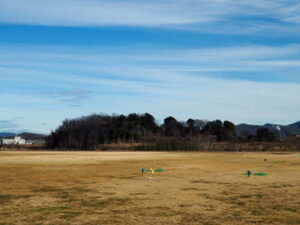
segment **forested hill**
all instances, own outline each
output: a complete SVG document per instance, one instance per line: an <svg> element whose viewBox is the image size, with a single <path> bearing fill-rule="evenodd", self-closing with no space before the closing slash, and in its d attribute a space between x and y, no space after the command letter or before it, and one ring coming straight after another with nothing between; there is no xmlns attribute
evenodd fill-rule
<svg viewBox="0 0 300 225"><path fill-rule="evenodd" d="M178 121L173 117L166 117L162 125L157 124L154 117L148 113L142 114L136 114L134 113L127 116L121 115L98 115L96 114L73 119L67 119L54 131L46 138L46 147L60 149L94 149L101 144L137 142L148 143L158 143L162 141L166 142L179 141L190 147L195 143L203 141L216 141L220 142L227 141L235 142L239 140L235 132L235 125L229 121L222 122L219 120L209 122L195 119L189 119L183 122ZM261 132L257 132L257 136L250 137L258 140L275 140L274 135L266 129Z"/></svg>

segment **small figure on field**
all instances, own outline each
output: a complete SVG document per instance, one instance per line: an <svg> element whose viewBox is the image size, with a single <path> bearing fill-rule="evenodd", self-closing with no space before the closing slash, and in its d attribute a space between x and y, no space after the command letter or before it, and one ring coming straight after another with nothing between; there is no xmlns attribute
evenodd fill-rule
<svg viewBox="0 0 300 225"><path fill-rule="evenodd" d="M144 168L141 168L141 174L144 174L145 170Z"/></svg>
<svg viewBox="0 0 300 225"><path fill-rule="evenodd" d="M267 158L264 158L264 161L267 162Z"/></svg>
<svg viewBox="0 0 300 225"><path fill-rule="evenodd" d="M249 178L252 173L250 170L246 170L248 171L246 172L248 177Z"/></svg>

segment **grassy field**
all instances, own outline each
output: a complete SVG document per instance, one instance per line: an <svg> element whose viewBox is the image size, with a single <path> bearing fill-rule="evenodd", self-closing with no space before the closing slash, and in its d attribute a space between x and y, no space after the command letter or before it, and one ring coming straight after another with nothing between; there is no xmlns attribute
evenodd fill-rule
<svg viewBox="0 0 300 225"><path fill-rule="evenodd" d="M300 224L300 158L296 153L284 155L280 155L268 153L205 153L149 152L8 152L0 151L0 225L18 224L22 225L49 224L57 225L68 224L128 224L132 225L153 224L159 225L178 224L232 225L237 224L296 225ZM148 174L141 175L139 169L143 168L162 168L166 171L152 175ZM253 176L249 178L241 174L249 169L256 173L264 172L268 176ZM266 163L263 158L268 158Z"/></svg>

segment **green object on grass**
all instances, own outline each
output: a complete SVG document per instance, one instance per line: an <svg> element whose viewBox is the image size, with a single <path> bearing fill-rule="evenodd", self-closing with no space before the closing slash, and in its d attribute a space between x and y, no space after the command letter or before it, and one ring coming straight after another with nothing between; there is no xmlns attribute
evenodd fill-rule
<svg viewBox="0 0 300 225"><path fill-rule="evenodd" d="M266 176L268 174L264 173L256 173L252 175L261 176Z"/></svg>
<svg viewBox="0 0 300 225"><path fill-rule="evenodd" d="M284 161L272 161L272 163L287 163Z"/></svg>
<svg viewBox="0 0 300 225"><path fill-rule="evenodd" d="M165 170L163 169L155 169L154 172L163 172ZM146 172L150 172L152 170L145 170Z"/></svg>
<svg viewBox="0 0 300 225"><path fill-rule="evenodd" d="M268 174L264 173L255 173L250 175L261 176L265 176ZM240 175L249 175L247 173L243 173Z"/></svg>

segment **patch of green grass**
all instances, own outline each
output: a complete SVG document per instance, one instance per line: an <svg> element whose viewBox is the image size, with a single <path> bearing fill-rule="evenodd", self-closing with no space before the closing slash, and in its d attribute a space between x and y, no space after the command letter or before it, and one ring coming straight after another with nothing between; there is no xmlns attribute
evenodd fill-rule
<svg viewBox="0 0 300 225"><path fill-rule="evenodd" d="M239 219L243 216L241 216L241 212L239 211L234 211L230 216L230 218L234 219L237 220L235 219Z"/></svg>
<svg viewBox="0 0 300 225"><path fill-rule="evenodd" d="M205 193L198 194L199 197L203 197L216 200L220 200L218 199L217 199L213 197L212 198L209 194Z"/></svg>
<svg viewBox="0 0 300 225"><path fill-rule="evenodd" d="M122 206L127 204L131 199L129 198L107 198L109 199L101 200L83 200L81 201L81 205L87 207L100 208L98 207L103 208L113 206Z"/></svg>
<svg viewBox="0 0 300 225"><path fill-rule="evenodd" d="M292 212L297 212L298 211L297 208L286 208L288 207L284 208L284 210Z"/></svg>
<svg viewBox="0 0 300 225"><path fill-rule="evenodd" d="M208 184L215 183L215 182L204 180L192 180L191 183L203 183Z"/></svg>
<svg viewBox="0 0 300 225"><path fill-rule="evenodd" d="M251 214L256 216L265 214L265 211L260 208L252 208L251 210Z"/></svg>
<svg viewBox="0 0 300 225"><path fill-rule="evenodd" d="M4 203L9 202L16 199L27 198L31 197L33 195L0 195L0 203Z"/></svg>
<svg viewBox="0 0 300 225"><path fill-rule="evenodd" d="M34 217L36 220L47 220L48 217L51 216L57 215L65 212L70 209L70 207L64 206L56 206L52 207L39 207L34 209L29 212L32 213L37 213L37 215L36 214L32 214L37 216Z"/></svg>
<svg viewBox="0 0 300 225"><path fill-rule="evenodd" d="M0 195L0 201L3 200L9 200L13 198L15 196L9 195Z"/></svg>
<svg viewBox="0 0 300 225"><path fill-rule="evenodd" d="M40 207L33 210L34 212L38 212L53 211L59 211L66 210L70 209L70 207L64 206L56 206L54 207Z"/></svg>
<svg viewBox="0 0 300 225"><path fill-rule="evenodd" d="M98 221L97 221L94 223L88 224L91 225L108 225L112 224L110 225L120 224L124 224L124 220L111 218L112 219L102 219Z"/></svg>
<svg viewBox="0 0 300 225"><path fill-rule="evenodd" d="M261 224L261 221L257 220L250 220L246 221L252 224Z"/></svg>
<svg viewBox="0 0 300 225"><path fill-rule="evenodd" d="M289 163L289 165L294 166L299 166L300 164L300 163L294 162L293 163Z"/></svg>
<svg viewBox="0 0 300 225"><path fill-rule="evenodd" d="M131 213L126 210L112 209L110 212L118 214L124 214Z"/></svg>
<svg viewBox="0 0 300 225"><path fill-rule="evenodd" d="M46 187L39 188L35 188L31 190L34 192L47 192L45 193L52 192L58 192L63 190L58 188L45 186Z"/></svg>
<svg viewBox="0 0 300 225"><path fill-rule="evenodd" d="M252 198L252 195L248 195L245 194L238 196L238 198Z"/></svg>
<svg viewBox="0 0 300 225"><path fill-rule="evenodd" d="M107 202L102 200L82 200L80 203L81 205L85 207L89 207L98 208L98 207L103 208L108 206Z"/></svg>
<svg viewBox="0 0 300 225"><path fill-rule="evenodd" d="M151 206L147 207L143 207L144 210L171 210L171 208L164 206Z"/></svg>
<svg viewBox="0 0 300 225"><path fill-rule="evenodd" d="M73 197L71 193L67 192L62 192L58 194L55 196L55 197L63 199L69 199Z"/></svg>
<svg viewBox="0 0 300 225"><path fill-rule="evenodd" d="M256 194L255 197L260 199L264 197L263 196L262 194Z"/></svg>
<svg viewBox="0 0 300 225"><path fill-rule="evenodd" d="M33 191L40 193L47 193L53 196L54 197L64 200L66 202L72 202L77 201L78 197L79 197L83 194L94 191L90 189L81 188L81 187L78 188L62 189L50 187L42 187L44 188L37 189L33 189Z"/></svg>
<svg viewBox="0 0 300 225"><path fill-rule="evenodd" d="M77 194L81 194L89 192L92 192L93 190L80 187L73 188L67 189L61 189L56 187L52 187L44 186L46 187L38 188L33 188L32 191L35 192L46 192L44 193L59 192L64 193L69 192L73 192Z"/></svg>
<svg viewBox="0 0 300 225"><path fill-rule="evenodd" d="M223 184L228 185L232 185L232 183L224 182L216 182L216 184L220 184L225 185Z"/></svg>
<svg viewBox="0 0 300 225"><path fill-rule="evenodd" d="M58 211L62 210L66 210L71 208L70 207L64 206L58 206L56 207L52 207L49 209L54 210L60 210Z"/></svg>
<svg viewBox="0 0 300 225"><path fill-rule="evenodd" d="M177 206L185 208L186 207L190 207L192 205L186 204L180 204Z"/></svg>
<svg viewBox="0 0 300 225"><path fill-rule="evenodd" d="M222 191L221 194L224 195L230 195L231 193L227 191Z"/></svg>
<svg viewBox="0 0 300 225"><path fill-rule="evenodd" d="M10 215L12 214L9 212L2 212L1 210L0 214L0 218L3 218Z"/></svg>
<svg viewBox="0 0 300 225"><path fill-rule="evenodd" d="M181 190L187 191L192 190L198 190L198 188L195 188L192 187L188 188L182 188Z"/></svg>
<svg viewBox="0 0 300 225"><path fill-rule="evenodd" d="M182 221L181 219L182 224L198 223L204 224L204 220L205 221L201 214L197 213L184 213L182 216Z"/></svg>
<svg viewBox="0 0 300 225"><path fill-rule="evenodd" d="M235 204L239 206L245 206L246 205L245 202L239 201L235 201L237 202L232 202Z"/></svg>
<svg viewBox="0 0 300 225"><path fill-rule="evenodd" d="M282 210L283 208L283 206L282 205L274 204L273 206L272 204L272 209L275 210Z"/></svg>
<svg viewBox="0 0 300 225"><path fill-rule="evenodd" d="M129 195L133 196L146 195L146 193L140 192L136 193L130 193Z"/></svg>
<svg viewBox="0 0 300 225"><path fill-rule="evenodd" d="M167 211L163 211L155 212L153 215L153 216L158 217L166 217L173 216L174 215L172 211L169 211L165 210Z"/></svg>
<svg viewBox="0 0 300 225"><path fill-rule="evenodd" d="M82 212L72 211L68 211L64 212L62 216L59 217L62 219L72 219L82 214L80 213Z"/></svg>
<svg viewBox="0 0 300 225"><path fill-rule="evenodd" d="M121 177L117 177L120 179L137 179L137 176L123 176Z"/></svg>
<svg viewBox="0 0 300 225"><path fill-rule="evenodd" d="M109 204L117 205L120 206L121 204L121 206L126 204L132 199L128 198L109 198L109 199L105 201Z"/></svg>
<svg viewBox="0 0 300 225"><path fill-rule="evenodd" d="M296 186L291 184L285 183L282 183L278 184L270 185L270 187L275 188L281 188L290 187L294 187Z"/></svg>
<svg viewBox="0 0 300 225"><path fill-rule="evenodd" d="M184 223L182 224L190 223L201 222L202 220L202 218L198 216L194 216L186 215L188 216L184 216L181 221Z"/></svg>
<svg viewBox="0 0 300 225"><path fill-rule="evenodd" d="M107 195L115 195L117 193L113 192L103 192L100 194Z"/></svg>
<svg viewBox="0 0 300 225"><path fill-rule="evenodd" d="M79 194L88 193L89 192L93 192L93 190L79 187L80 188L74 188L70 190L73 191Z"/></svg>

